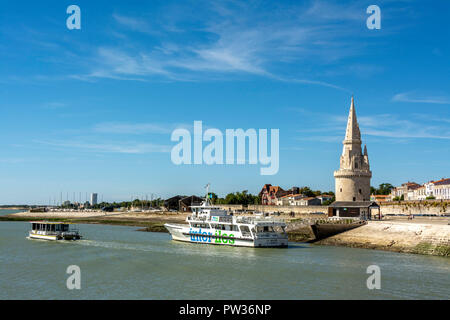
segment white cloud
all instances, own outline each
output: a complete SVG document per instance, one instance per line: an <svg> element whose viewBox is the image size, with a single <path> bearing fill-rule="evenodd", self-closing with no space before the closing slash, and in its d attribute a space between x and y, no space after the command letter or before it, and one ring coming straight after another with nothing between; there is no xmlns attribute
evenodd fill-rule
<svg viewBox="0 0 450 320"><path fill-rule="evenodd" d="M177 4L182 8L167 8L167 12L179 12L173 15L160 15L158 24L134 17L117 14L112 15L115 21L128 30L140 32L150 31L159 33L158 38L148 44L134 42L128 38L125 45L114 47L99 47L96 53L94 67L89 73L73 76L78 79L83 80L106 78L121 80L137 80L141 81L158 80L192 81L208 79L224 78L233 74L245 74L266 77L276 80L323 86L341 90L350 91L341 86L317 79L303 71L301 65L307 66L309 62L325 65L333 61L359 54L364 46L357 40L363 32L351 27L359 22L358 9L357 5L343 5L337 3L314 2L308 6L304 4L285 4L273 3L269 14L253 4L232 1L223 3L202 2L202 18L190 15L191 7L183 11L183 5ZM287 77L280 72L278 66L284 68L295 61L300 66ZM188 29L180 27L193 22L195 27ZM178 36L182 32L184 37Z"/></svg>
<svg viewBox="0 0 450 320"><path fill-rule="evenodd" d="M112 16L115 21L129 29L140 32L144 33L153 34L160 34L154 30L145 20L139 18L121 15L119 14L113 14Z"/></svg>
<svg viewBox="0 0 450 320"><path fill-rule="evenodd" d="M394 95L392 99L392 101L399 102L422 103L437 104L450 104L450 98L446 97L438 96L434 96L420 97L414 96L410 93L399 93L395 95Z"/></svg>

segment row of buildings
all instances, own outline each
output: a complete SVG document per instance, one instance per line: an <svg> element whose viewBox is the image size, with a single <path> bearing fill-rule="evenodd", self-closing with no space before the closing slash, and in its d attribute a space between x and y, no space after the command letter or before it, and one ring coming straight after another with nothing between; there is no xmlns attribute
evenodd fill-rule
<svg viewBox="0 0 450 320"><path fill-rule="evenodd" d="M323 204L325 201L332 200L333 195L324 194L313 197L309 197L306 195L300 193L300 187L293 187L288 190L284 190L279 186L273 186L270 184L265 184L259 194L261 200L261 204L264 205L292 206L298 206L319 205Z"/></svg>
<svg viewBox="0 0 450 320"><path fill-rule="evenodd" d="M408 182L404 183L400 186L393 188L390 195L382 196L372 196L377 201L393 201L398 200L413 201L417 201L429 199L446 200L450 200L450 178L443 178L434 182L433 180L423 184L422 185L414 182Z"/></svg>

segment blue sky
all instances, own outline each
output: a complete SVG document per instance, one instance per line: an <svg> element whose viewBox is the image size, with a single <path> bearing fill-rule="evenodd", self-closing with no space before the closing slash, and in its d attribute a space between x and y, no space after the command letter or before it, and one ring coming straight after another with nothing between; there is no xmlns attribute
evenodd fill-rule
<svg viewBox="0 0 450 320"><path fill-rule="evenodd" d="M448 25L450 1L104 1L2 1L0 13L0 204L27 203L47 203L67 194L85 197L86 192L98 192L107 201L122 200L153 194L163 197L179 194L200 194L208 181L218 195L245 189L256 194L265 182L286 187L307 185L315 189L334 190L333 171L338 168L350 98L353 93L363 140L367 145L373 175L372 185L388 182L396 185L409 180L421 183L450 175L450 29ZM280 169L275 176L260 176L260 165L173 165L169 153L175 143L170 141L171 132L178 127L192 128L194 120L202 120L204 126L223 130L230 128L280 129ZM75 3L81 8L81 30L68 30L66 8ZM381 30L368 30L366 8L373 3L381 8Z"/></svg>

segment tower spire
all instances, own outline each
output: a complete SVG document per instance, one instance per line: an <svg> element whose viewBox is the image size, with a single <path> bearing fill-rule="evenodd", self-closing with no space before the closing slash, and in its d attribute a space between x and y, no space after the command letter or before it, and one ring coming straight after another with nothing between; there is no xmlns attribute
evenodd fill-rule
<svg viewBox="0 0 450 320"><path fill-rule="evenodd" d="M360 136L360 132L357 120L355 108L354 103L354 97L352 96L351 100L351 104L348 117L347 127L346 132L345 141L351 141L356 140L360 141L361 137Z"/></svg>

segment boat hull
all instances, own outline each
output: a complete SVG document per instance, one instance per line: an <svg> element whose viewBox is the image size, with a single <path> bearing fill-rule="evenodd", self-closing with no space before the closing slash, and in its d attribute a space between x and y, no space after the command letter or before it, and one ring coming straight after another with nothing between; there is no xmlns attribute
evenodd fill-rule
<svg viewBox="0 0 450 320"><path fill-rule="evenodd" d="M281 237L259 238L254 239L250 237L246 238L242 237L231 237L226 234L224 234L220 231L213 231L209 229L201 233L201 229L197 230L193 230L188 225L168 224L164 224L166 228L172 236L172 240L185 242L201 244L224 245L232 246L247 247L288 247L288 241L287 237Z"/></svg>
<svg viewBox="0 0 450 320"><path fill-rule="evenodd" d="M50 241L67 240L77 240L81 239L81 236L77 235L79 236L65 235L66 236L57 235L47 235L32 233L30 232L28 238L33 239L46 240Z"/></svg>
<svg viewBox="0 0 450 320"><path fill-rule="evenodd" d="M43 235L39 234L29 233L29 238L32 239L36 239L45 240L54 241L59 240L57 235Z"/></svg>

